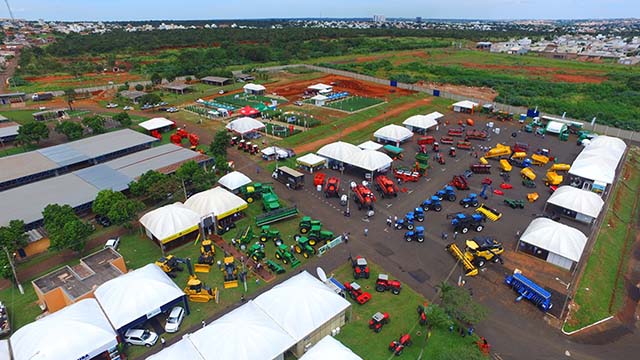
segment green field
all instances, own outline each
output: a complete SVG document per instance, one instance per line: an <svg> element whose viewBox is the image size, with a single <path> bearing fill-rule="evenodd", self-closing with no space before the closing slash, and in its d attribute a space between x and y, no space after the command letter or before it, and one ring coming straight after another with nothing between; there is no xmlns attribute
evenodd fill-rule
<svg viewBox="0 0 640 360"><path fill-rule="evenodd" d="M629 177L618 182L612 195L612 199L592 252L578 286L574 301L577 305L577 310L572 311L568 320L563 329L568 332L576 330L615 314L620 310L623 305L625 296L624 279L624 274L635 238L638 221L638 203L637 190L640 186L640 149L634 147L629 153L625 166L630 169ZM619 268L623 270L618 278L617 273Z"/></svg>
<svg viewBox="0 0 640 360"><path fill-rule="evenodd" d="M325 105L327 107L344 111L355 112L381 103L384 101L377 99L357 96L353 96L343 99L345 100L339 100L334 102L330 102Z"/></svg>

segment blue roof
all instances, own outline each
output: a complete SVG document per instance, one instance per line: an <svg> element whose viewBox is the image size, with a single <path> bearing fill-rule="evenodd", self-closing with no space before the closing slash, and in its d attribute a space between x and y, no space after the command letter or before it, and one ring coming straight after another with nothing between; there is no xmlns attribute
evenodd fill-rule
<svg viewBox="0 0 640 360"><path fill-rule="evenodd" d="M38 152L57 164L62 167L70 165L89 160L89 158L87 155L80 152L68 144L63 144L59 145L53 146L37 150Z"/></svg>
<svg viewBox="0 0 640 360"><path fill-rule="evenodd" d="M116 191L122 191L128 189L128 184L134 180L127 176L103 164L98 165L83 169L75 172L76 175L95 187L100 190L109 189Z"/></svg>

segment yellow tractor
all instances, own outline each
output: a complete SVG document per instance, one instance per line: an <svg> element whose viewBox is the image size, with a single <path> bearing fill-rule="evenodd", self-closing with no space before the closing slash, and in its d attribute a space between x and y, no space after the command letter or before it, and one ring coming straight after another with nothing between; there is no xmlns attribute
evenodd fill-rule
<svg viewBox="0 0 640 360"><path fill-rule="evenodd" d="M488 261L504 263L500 255L505 251L503 245L494 239L489 237L476 237L466 241L466 246L464 254L455 243L448 244L446 248L457 260L461 261L466 271L465 276L474 276L478 274L480 268L484 267Z"/></svg>
<svg viewBox="0 0 640 360"><path fill-rule="evenodd" d="M194 272L191 265L191 261L188 257L186 260L186 264L189 270L190 275L187 282L187 285L184 289L184 293L188 295L190 301L197 302L206 302L217 299L218 292L217 288L213 290L205 285L197 276Z"/></svg>
<svg viewBox="0 0 640 360"><path fill-rule="evenodd" d="M224 275L224 287L225 289L238 287L238 283L237 268L235 264L233 256L229 256L224 258L223 262L224 262L222 269L221 269Z"/></svg>
<svg viewBox="0 0 640 360"><path fill-rule="evenodd" d="M563 181L563 176L558 174L554 171L549 171L546 173L545 186L555 185L554 186L561 184Z"/></svg>
<svg viewBox="0 0 640 360"><path fill-rule="evenodd" d="M159 266L169 277L174 278L176 277L176 272L180 271L180 272L184 270L180 263L184 263L184 260L176 257L173 255L168 255L161 258L155 262L155 265Z"/></svg>
<svg viewBox="0 0 640 360"><path fill-rule="evenodd" d="M210 239L206 239L202 241L200 249L200 254L198 262L200 264L204 264L211 265L214 263L215 249L213 243Z"/></svg>

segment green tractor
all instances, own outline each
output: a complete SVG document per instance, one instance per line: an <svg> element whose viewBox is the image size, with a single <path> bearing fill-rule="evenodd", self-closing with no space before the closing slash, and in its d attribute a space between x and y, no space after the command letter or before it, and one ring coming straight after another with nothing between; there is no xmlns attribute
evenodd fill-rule
<svg viewBox="0 0 640 360"><path fill-rule="evenodd" d="M314 246L320 242L326 242L332 240L334 236L333 232L325 230L321 230L321 225L313 225L310 230L306 235L309 239L309 245Z"/></svg>
<svg viewBox="0 0 640 360"><path fill-rule="evenodd" d="M307 234L311 229L313 225L322 227L322 223L318 220L312 220L312 218L308 216L305 216L300 220L299 225L299 232L303 234Z"/></svg>
<svg viewBox="0 0 640 360"><path fill-rule="evenodd" d="M265 245L262 243L256 242L248 249L247 253L250 258L256 262L260 262L261 260L265 258L265 254L264 249Z"/></svg>
<svg viewBox="0 0 640 360"><path fill-rule="evenodd" d="M258 199L262 198L263 194L266 192L272 192L272 187L265 184L255 182L241 187L240 192L241 197L249 203L251 203Z"/></svg>
<svg viewBox="0 0 640 360"><path fill-rule="evenodd" d="M285 269L279 264L272 260L267 260L266 263L267 267L273 272L277 274L281 274L285 272Z"/></svg>
<svg viewBox="0 0 640 360"><path fill-rule="evenodd" d="M244 250L254 238L253 229L251 226L247 226L244 228L239 230L236 235L235 240L236 238L236 245L239 246L241 250Z"/></svg>
<svg viewBox="0 0 640 360"><path fill-rule="evenodd" d="M281 260L285 265L290 264L292 268L296 268L297 267L301 264L300 262L293 254L285 244L281 244L277 247L275 255L276 259Z"/></svg>
<svg viewBox="0 0 640 360"><path fill-rule="evenodd" d="M294 246L294 251L298 254L302 254L303 258L308 258L314 255L315 253L315 249L310 245L310 241L307 237L300 235L295 235L294 238L296 242Z"/></svg>
<svg viewBox="0 0 640 360"><path fill-rule="evenodd" d="M279 204L279 199L275 192L272 190L268 192L263 194L262 199L263 205L263 209L266 213L267 212L273 211L279 209L281 206L280 202Z"/></svg>
<svg viewBox="0 0 640 360"><path fill-rule="evenodd" d="M261 227L261 234L260 232L259 238L260 242L265 243L270 240L273 241L276 246L280 246L282 243L281 234L280 236L280 231L275 229L271 229L269 225L265 225Z"/></svg>

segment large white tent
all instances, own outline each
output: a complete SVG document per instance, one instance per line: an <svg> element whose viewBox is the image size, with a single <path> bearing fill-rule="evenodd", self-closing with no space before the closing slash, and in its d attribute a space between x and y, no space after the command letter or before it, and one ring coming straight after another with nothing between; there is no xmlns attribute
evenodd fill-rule
<svg viewBox="0 0 640 360"><path fill-rule="evenodd" d="M160 129L166 127L175 125L175 122L172 121L162 117L157 117L159 118L153 118L149 120L139 123L139 126L149 131Z"/></svg>
<svg viewBox="0 0 640 360"><path fill-rule="evenodd" d="M249 117L242 117L229 122L226 126L227 129L235 132L242 135L265 128L265 124L260 121Z"/></svg>
<svg viewBox="0 0 640 360"><path fill-rule="evenodd" d="M250 301L203 328L190 335L189 339L206 360L223 359L246 360L269 360L278 358L296 343L296 340L283 329L261 309L257 305Z"/></svg>
<svg viewBox="0 0 640 360"><path fill-rule="evenodd" d="M328 144L320 148L317 152L318 155L341 162L350 163L350 160L358 154L361 150L356 146L352 144L340 141Z"/></svg>
<svg viewBox="0 0 640 360"><path fill-rule="evenodd" d="M188 309L185 293L155 264L149 264L145 266L106 282L95 290L94 295L113 326L120 332L124 332L129 328L145 321L164 311L169 310L174 304L181 303Z"/></svg>
<svg viewBox="0 0 640 360"><path fill-rule="evenodd" d="M570 186L561 186L551 195L547 202L565 209L567 209L586 216L591 219L596 219L604 206L604 202L598 194Z"/></svg>
<svg viewBox="0 0 640 360"><path fill-rule="evenodd" d="M245 91L246 92L256 92L265 91L266 89L263 85L252 83L248 83L243 86L243 88Z"/></svg>
<svg viewBox="0 0 640 360"><path fill-rule="evenodd" d="M548 251L547 261L569 270L573 264L579 261L587 241L587 237L580 231L572 227L559 223L547 218L541 217L533 220L520 237L520 241Z"/></svg>
<svg viewBox="0 0 640 360"><path fill-rule="evenodd" d="M297 341L302 340L314 331L348 308L351 304L320 281L311 275L306 270L299 274L276 286L269 291L257 297L254 302L289 334Z"/></svg>
<svg viewBox="0 0 640 360"><path fill-rule="evenodd" d="M0 340L0 359L12 359L10 355L9 342L9 340L7 339L4 339Z"/></svg>
<svg viewBox="0 0 640 360"><path fill-rule="evenodd" d="M598 136L591 141L581 152L574 161L569 172L569 174L590 180L612 184L615 178L615 171L626 150L626 145L623 140L614 137L604 136Z"/></svg>
<svg viewBox="0 0 640 360"><path fill-rule="evenodd" d="M478 106L479 104L475 102L467 100L463 100L455 103L452 106L454 112L473 112L474 108Z"/></svg>
<svg viewBox="0 0 640 360"><path fill-rule="evenodd" d="M250 178L241 172L237 171L234 171L221 177L218 181L218 183L229 190L233 191L239 188L252 182Z"/></svg>
<svg viewBox="0 0 640 360"><path fill-rule="evenodd" d="M189 339L190 335L188 334L183 337L183 339L168 347L163 349L155 354L148 357L147 356L147 360L174 360L178 359L191 360L207 360L202 356Z"/></svg>
<svg viewBox="0 0 640 360"><path fill-rule="evenodd" d="M19 329L11 336L10 341L15 360L62 359L91 359L117 346L117 336L95 299L84 299L66 307L61 310L34 322L30 323ZM3 357L0 350L0 358L9 360L9 357Z"/></svg>
<svg viewBox="0 0 640 360"><path fill-rule="evenodd" d="M363 150L378 150L382 148L384 146L376 142L369 140L367 141L362 143L358 145L358 149L359 148Z"/></svg>
<svg viewBox="0 0 640 360"><path fill-rule="evenodd" d="M557 121L549 121L546 127L546 132L552 133L559 134L567 129L567 125L561 122Z"/></svg>
<svg viewBox="0 0 640 360"><path fill-rule="evenodd" d="M381 152L372 150L363 150L353 158L350 162L353 165L368 171L375 171L387 168L390 166L393 161L389 156Z"/></svg>
<svg viewBox="0 0 640 360"><path fill-rule="evenodd" d="M140 218L140 222L144 227L149 238L155 237L162 244L166 243L198 229L200 217L196 212L190 209L180 202L176 202L151 211L147 213Z"/></svg>
<svg viewBox="0 0 640 360"><path fill-rule="evenodd" d="M221 187L215 187L215 188L195 194L185 201L185 206L186 206L197 213L202 217L212 215L219 219L226 217L247 208L247 203L243 199Z"/></svg>
<svg viewBox="0 0 640 360"><path fill-rule="evenodd" d="M335 360L362 360L362 358L354 353L349 348L345 346L339 341L329 335L327 335L304 354L299 360L324 360L328 359Z"/></svg>
<svg viewBox="0 0 640 360"><path fill-rule="evenodd" d="M415 115L408 118L402 124L413 129L421 129L425 130L438 124L437 120L443 117L444 115L438 112L433 112L426 115Z"/></svg>
<svg viewBox="0 0 640 360"><path fill-rule="evenodd" d="M373 135L375 138L391 142L398 144L406 140L411 138L413 136L413 132L406 128L395 124L391 124L378 129Z"/></svg>

